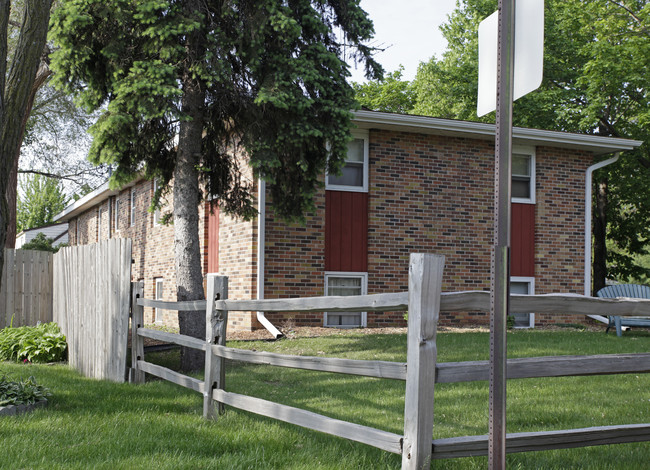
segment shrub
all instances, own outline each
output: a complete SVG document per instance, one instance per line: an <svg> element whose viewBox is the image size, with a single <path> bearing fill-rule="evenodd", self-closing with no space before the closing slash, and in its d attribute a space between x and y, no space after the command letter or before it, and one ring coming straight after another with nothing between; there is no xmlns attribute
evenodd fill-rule
<svg viewBox="0 0 650 470"><path fill-rule="evenodd" d="M46 251L54 253L57 253L62 245L54 246L53 245L54 240L51 238L47 238L43 232L39 232L33 239L21 246L21 249L26 250L31 250Z"/></svg>
<svg viewBox="0 0 650 470"><path fill-rule="evenodd" d="M30 377L25 381L10 381L4 376L0 378L0 406L27 404L32 404L42 400L51 395L50 391L45 387L36 383L34 377Z"/></svg>
<svg viewBox="0 0 650 470"><path fill-rule="evenodd" d="M30 326L20 327L15 328L9 327L0 330L0 360L6 360L38 362L57 362L65 359L67 348L66 339L56 323L44 323L34 327Z"/></svg>

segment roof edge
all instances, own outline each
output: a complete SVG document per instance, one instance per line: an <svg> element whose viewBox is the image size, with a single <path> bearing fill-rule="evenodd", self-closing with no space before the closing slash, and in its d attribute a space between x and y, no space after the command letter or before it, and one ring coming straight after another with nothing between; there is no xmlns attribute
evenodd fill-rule
<svg viewBox="0 0 650 470"><path fill-rule="evenodd" d="M374 125L379 128L399 130L399 129L412 131L418 129L427 133L434 133L444 135L466 136L483 139L494 139L496 129L494 124L438 118L416 115L410 115L363 110L353 111L355 124L363 124L366 129ZM620 138L527 128L513 127L513 139L519 141L516 143L544 144L555 146L582 149L593 152L597 155L635 149L642 145L642 141Z"/></svg>

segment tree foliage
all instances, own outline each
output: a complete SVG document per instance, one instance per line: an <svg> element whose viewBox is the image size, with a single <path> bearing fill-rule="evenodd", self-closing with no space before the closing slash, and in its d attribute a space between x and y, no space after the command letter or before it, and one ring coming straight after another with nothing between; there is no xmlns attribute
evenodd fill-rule
<svg viewBox="0 0 650 470"><path fill-rule="evenodd" d="M635 261L635 255L647 253L650 236L650 135L650 99L649 95L650 45L650 4L645 0L546 0L545 5L545 37L544 78L540 89L514 102L514 124L520 126L638 139L645 142L639 150L622 155L620 161L598 172L595 179L600 188L606 188L603 216L595 220L596 225L603 223L613 243L613 250L597 252L594 261L594 283L603 286L606 276L624 279L649 271ZM476 115L477 83L477 31L479 22L496 10L496 0L461 0L442 30L449 47L441 59L434 58L420 65L414 84L417 96L414 112L441 117L494 122L494 112L480 119ZM595 246L605 246L604 238L596 237Z"/></svg>
<svg viewBox="0 0 650 470"><path fill-rule="evenodd" d="M53 222L54 216L64 209L68 201L60 181L52 178L48 178L37 174L38 175L27 176L22 179L20 184L21 189L17 206L17 229L20 231L42 226Z"/></svg>
<svg viewBox="0 0 650 470"><path fill-rule="evenodd" d="M414 108L416 101L416 94L410 81L402 81L402 76L404 68L401 65L398 70L392 72L377 80L368 81L367 83L353 83L352 85L356 95L356 99L360 106L376 111L383 111L404 114L408 114Z"/></svg>
<svg viewBox="0 0 650 470"><path fill-rule="evenodd" d="M349 73L341 58L343 45L337 41L333 29L343 30L349 44L357 45L359 57L367 62L367 73L376 78L381 70L363 43L372 36L372 24L354 1L210 1L206 2L143 0L139 2L86 0L62 3L52 17L52 36L59 48L52 56L52 67L58 73L54 82L76 96L88 111L108 107L91 131L94 138L89 157L95 163L117 164L112 184L124 183L141 171L165 184L172 178L176 155L176 140L182 122L191 119L183 105L183 79L192 78L204 94L200 170L208 195L218 198L225 211L248 217L254 216L250 182L243 177L232 158L233 148L241 146L250 156L250 164L270 183L278 212L290 218L299 218L312 207L311 197L327 164L330 171L338 171L348 137L353 91L345 80ZM197 36L197 44L190 44L192 36Z"/></svg>
<svg viewBox="0 0 650 470"><path fill-rule="evenodd" d="M276 213L289 219L301 219L304 213L314 208L313 197L325 171L339 172L346 152L354 93L346 79L350 72L341 57L351 49L366 66L367 75L377 78L382 72L366 43L373 35L372 24L356 0L71 0L61 2L51 21L51 35L59 49L52 54L55 84L74 95L87 111L105 110L91 130L93 138L89 156L92 162L115 165L111 183L113 188L134 178L137 173L159 181L162 194L173 177L173 211L177 300L196 300L204 297L198 231L198 206L202 189L226 212L250 219L258 214L254 206L254 184L238 157L245 155L255 174L268 182ZM203 337L205 326L186 311L178 314L181 333ZM200 368L203 355L183 350L180 356L183 369Z"/></svg>

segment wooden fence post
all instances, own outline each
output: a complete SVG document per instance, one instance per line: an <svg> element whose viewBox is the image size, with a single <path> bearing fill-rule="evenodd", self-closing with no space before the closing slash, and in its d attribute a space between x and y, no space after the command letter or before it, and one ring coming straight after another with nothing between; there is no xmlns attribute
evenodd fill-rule
<svg viewBox="0 0 650 470"><path fill-rule="evenodd" d="M409 270L409 296L407 346L407 364L404 423L404 438L402 448L402 469L428 469L431 461L435 372L437 353L436 336L440 305L441 287L444 264L444 256L425 254L411 254Z"/></svg>
<svg viewBox="0 0 650 470"><path fill-rule="evenodd" d="M131 310L132 314L131 321L131 361L132 365L130 370L129 379L130 383L140 384L145 382L145 373L138 368L137 361L144 360L144 338L137 335L137 329L144 326L144 308L136 303L138 298L143 298L144 290L144 281L131 282Z"/></svg>
<svg viewBox="0 0 650 470"><path fill-rule="evenodd" d="M213 389L225 389L225 359L213 355L211 346L215 344L226 345L226 332L228 317L228 311L215 309L215 300L226 300L228 296L228 277L208 273L206 301L206 352L205 363L203 416L207 419L216 419L216 412L212 397ZM219 414L224 412L224 405L219 402L218 407Z"/></svg>

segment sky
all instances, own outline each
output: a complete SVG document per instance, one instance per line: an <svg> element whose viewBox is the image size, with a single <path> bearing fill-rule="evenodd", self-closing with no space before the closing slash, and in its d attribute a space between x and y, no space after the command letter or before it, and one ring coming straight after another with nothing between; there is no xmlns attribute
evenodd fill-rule
<svg viewBox="0 0 650 470"><path fill-rule="evenodd" d="M368 14L374 24L375 30L375 39L371 45L387 49L385 51L377 53L375 57L383 66L387 73L396 70L400 64L404 66L403 80L412 80L415 76L419 62L427 61L433 56L440 58L446 47L446 42L439 29L440 25L447 21L447 16L455 9L456 0L361 0L361 6ZM360 82L365 80L362 67L351 65L352 81Z"/></svg>

